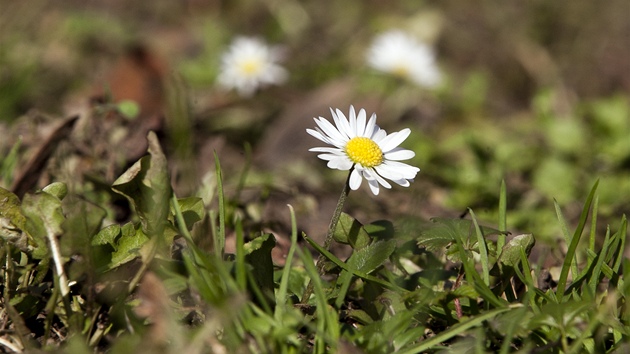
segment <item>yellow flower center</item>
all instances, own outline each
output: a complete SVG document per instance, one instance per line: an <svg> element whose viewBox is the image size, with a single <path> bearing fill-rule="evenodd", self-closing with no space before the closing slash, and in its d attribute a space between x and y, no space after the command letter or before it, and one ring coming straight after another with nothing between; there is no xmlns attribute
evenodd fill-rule
<svg viewBox="0 0 630 354"><path fill-rule="evenodd" d="M250 59L242 62L239 66L242 73L246 76L253 76L257 74L260 70L262 65L261 64L260 60Z"/></svg>
<svg viewBox="0 0 630 354"><path fill-rule="evenodd" d="M345 145L345 151L348 156L353 162L358 163L365 167L373 167L381 164L383 160L383 155L379 146L372 140L366 137L354 137Z"/></svg>
<svg viewBox="0 0 630 354"><path fill-rule="evenodd" d="M392 68L391 72L395 75L402 78L407 78L410 76L409 69L406 65L398 64Z"/></svg>

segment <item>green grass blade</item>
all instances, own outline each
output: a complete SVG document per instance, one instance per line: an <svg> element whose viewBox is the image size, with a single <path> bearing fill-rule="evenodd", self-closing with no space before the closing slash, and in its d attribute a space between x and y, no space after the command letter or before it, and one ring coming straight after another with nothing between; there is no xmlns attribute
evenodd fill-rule
<svg viewBox="0 0 630 354"><path fill-rule="evenodd" d="M597 224L598 204L599 199L597 195L594 200L591 221L591 225L589 241L589 250L595 253L596 226ZM591 258L588 258L588 261L587 268L590 267L592 260Z"/></svg>
<svg viewBox="0 0 630 354"><path fill-rule="evenodd" d="M400 354L405 354L422 353L439 344L449 340L458 335L462 334L469 329L480 325L485 321L490 319L501 313L509 311L513 309L522 307L522 304L515 304L508 307L494 309L472 318L464 322L459 323L448 329L422 342L418 345L403 352Z"/></svg>
<svg viewBox="0 0 630 354"><path fill-rule="evenodd" d="M521 259L521 264L523 268L523 272L521 273L520 269L517 267L514 268L516 273L527 286L527 292L526 296L528 300L533 311L539 313L540 311L536 305L535 298L534 294L536 289L533 278L531 274L531 269L528 258L523 248L520 249Z"/></svg>
<svg viewBox="0 0 630 354"><path fill-rule="evenodd" d="M507 206L506 187L505 180L502 180L500 189L499 202L499 217L498 224L500 232L497 239L497 252L499 254L506 242L507 222L506 212Z"/></svg>
<svg viewBox="0 0 630 354"><path fill-rule="evenodd" d="M482 233L477 221L476 217L472 209L469 208L469 212L471 216L474 225L477 238L479 251L481 260L482 272L483 280L485 285L490 286L489 267L488 251L484 236Z"/></svg>
<svg viewBox="0 0 630 354"><path fill-rule="evenodd" d="M214 152L215 161L217 184L218 199L219 209L219 232L218 236L215 240L215 250L220 259L221 257L222 259L225 245L225 216L226 214L225 205L222 172L218 155Z"/></svg>
<svg viewBox="0 0 630 354"><path fill-rule="evenodd" d="M245 262L244 237L242 227L242 223L237 216L235 224L236 244L236 261L235 265L236 279L239 289L244 290L246 289L247 274L247 270Z"/></svg>
<svg viewBox="0 0 630 354"><path fill-rule="evenodd" d="M602 267L606 258L606 255L608 252L609 247L611 243L610 236L610 230L608 227L605 237L602 250L601 250L596 258L597 260L594 267L589 279L588 280L588 284L592 294L595 294L599 283L600 275L602 271Z"/></svg>
<svg viewBox="0 0 630 354"><path fill-rule="evenodd" d="M281 278L280 284L277 292L276 293L276 298L275 319L279 321L283 316L287 294L290 275L294 255L297 245L297 226L295 214L293 207L288 205L290 213L292 229L291 232L291 245L288 252Z"/></svg>
<svg viewBox="0 0 630 354"><path fill-rule="evenodd" d="M556 200L554 198L554 205L557 217L560 224L566 245L570 245L572 238L570 233L568 229L568 226L560 207ZM564 261L569 260L573 278L575 279L578 275L577 260L570 257L566 256Z"/></svg>
<svg viewBox="0 0 630 354"><path fill-rule="evenodd" d="M618 273L624 257L625 249L625 244L627 236L627 220L626 215L623 215L622 218L619 229L614 236L620 240L619 250L618 250L615 262L613 264L612 270L616 273Z"/></svg>
<svg viewBox="0 0 630 354"><path fill-rule="evenodd" d="M315 337L315 352L327 352L327 347L332 352L336 352L333 347L337 342L336 340L339 332L334 330L339 326L337 319L332 317L328 308L327 299L322 281L317 270L313 259L309 253L298 249L298 253L303 262L307 273L311 279L314 291L316 304L317 322L317 329L318 333ZM325 344L328 342L329 347Z"/></svg>
<svg viewBox="0 0 630 354"><path fill-rule="evenodd" d="M589 212L599 181L598 179L593 186L584 205L579 221L578 225L572 238L567 251L559 279L556 294L558 300L562 300L565 289L568 276L569 268L575 268L573 275L574 277L578 276L576 260L575 261L576 252ZM558 204L554 201L556 205Z"/></svg>

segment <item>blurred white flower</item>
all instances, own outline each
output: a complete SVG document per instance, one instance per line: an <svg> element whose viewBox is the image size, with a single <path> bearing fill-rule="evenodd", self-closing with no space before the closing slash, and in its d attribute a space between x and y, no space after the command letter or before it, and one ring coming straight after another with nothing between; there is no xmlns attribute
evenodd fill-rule
<svg viewBox="0 0 630 354"><path fill-rule="evenodd" d="M431 47L419 41L407 33L399 30L391 30L376 37L373 42L367 53L367 60L369 65L375 69L407 79L422 87L435 87L441 82L442 76L440 71L435 62L435 53Z"/></svg>
<svg viewBox="0 0 630 354"><path fill-rule="evenodd" d="M277 47L272 47L257 38L245 37L238 37L233 42L227 51L222 55L221 62L221 69L218 77L218 81L221 86L230 89L234 89L243 96L251 96L258 88L272 84L281 84L288 78L288 74L286 70L278 64L282 57L281 50Z"/></svg>
<svg viewBox="0 0 630 354"><path fill-rule="evenodd" d="M406 128L398 132L388 134L376 124L376 114L373 114L366 124L366 111L362 108L357 115L353 106L350 106L349 121L339 109L335 111L331 110L335 126L322 117L313 118L318 126L314 129L307 129L307 133L334 147L316 147L309 150L315 152L322 152L318 157L323 160L328 161L327 166L332 169L349 170L354 167L349 180L349 185L352 190L357 190L360 186L364 177L367 181L369 186L374 195L379 195L379 184L388 189L392 187L384 178L388 179L404 187L408 187L420 169L398 161L410 159L416 155L413 151L397 147L410 135L410 129Z"/></svg>

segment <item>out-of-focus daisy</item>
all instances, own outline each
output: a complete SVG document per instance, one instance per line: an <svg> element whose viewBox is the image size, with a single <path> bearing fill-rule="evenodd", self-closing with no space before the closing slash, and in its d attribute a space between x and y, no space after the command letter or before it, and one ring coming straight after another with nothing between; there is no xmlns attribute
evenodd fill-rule
<svg viewBox="0 0 630 354"><path fill-rule="evenodd" d="M391 30L376 37L373 42L367 53L367 60L369 65L377 70L395 75L411 81L420 86L427 87L435 87L441 82L442 76L440 71L435 62L435 55L431 47L419 41L407 33L399 30Z"/></svg>
<svg viewBox="0 0 630 354"><path fill-rule="evenodd" d="M420 169L398 161L410 159L416 155L413 151L397 147L410 135L410 129L406 128L398 132L388 134L376 124L376 113L372 115L366 123L366 112L363 108L356 115L354 107L350 106L349 119L338 109L331 111L335 125L321 117L314 119L318 127L314 129L307 129L307 133L334 147L315 147L308 151L321 152L318 158L328 161L327 166L333 169L348 170L354 167L349 179L349 185L352 190L358 190L364 177L374 195L379 195L379 184L388 189L392 187L385 179L390 180L404 187L408 187Z"/></svg>
<svg viewBox="0 0 630 354"><path fill-rule="evenodd" d="M272 84L280 84L287 80L288 74L286 70L278 64L282 57L280 48L269 46L259 39L248 37L238 37L233 42L227 51L222 55L221 62L221 70L218 79L219 84L224 87L237 90L239 94L246 96L250 96L260 87Z"/></svg>

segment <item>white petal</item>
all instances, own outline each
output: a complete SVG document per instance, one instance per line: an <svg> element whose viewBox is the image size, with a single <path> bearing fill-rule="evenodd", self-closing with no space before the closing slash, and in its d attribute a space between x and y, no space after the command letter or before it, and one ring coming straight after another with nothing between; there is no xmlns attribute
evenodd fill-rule
<svg viewBox="0 0 630 354"><path fill-rule="evenodd" d="M389 189L391 189L391 185L385 180L380 176L379 176L377 172L371 169L365 171L364 174L370 176L370 178L365 178L369 180L371 179L375 179L375 180L386 188Z"/></svg>
<svg viewBox="0 0 630 354"><path fill-rule="evenodd" d="M327 147L315 147L310 149L309 150L309 151L314 152L325 152L340 155L345 155L345 153L341 150L337 148Z"/></svg>
<svg viewBox="0 0 630 354"><path fill-rule="evenodd" d="M362 180L361 173L356 169L354 169L351 173L349 180L349 185L352 190L356 190L360 187Z"/></svg>
<svg viewBox="0 0 630 354"><path fill-rule="evenodd" d="M329 161L332 160L340 158L345 158L347 157L336 154L320 154L316 156L323 160Z"/></svg>
<svg viewBox="0 0 630 354"><path fill-rule="evenodd" d="M375 180L367 180L368 182L368 184L371 190L374 195L378 195L379 193L379 185L377 181Z"/></svg>
<svg viewBox="0 0 630 354"><path fill-rule="evenodd" d="M340 125L339 130L343 133L350 139L354 137L353 133L350 127L349 123L344 114L341 110L337 109L336 110L336 114L338 118L338 121Z"/></svg>
<svg viewBox="0 0 630 354"><path fill-rule="evenodd" d="M376 124L376 115L377 114L373 113L368 122L365 128L364 133L362 136L372 138L376 130L380 129Z"/></svg>
<svg viewBox="0 0 630 354"><path fill-rule="evenodd" d="M403 163L395 161L390 161L386 160L378 167L382 168L386 168L389 170L399 173L406 179L413 179L420 170L419 168Z"/></svg>
<svg viewBox="0 0 630 354"><path fill-rule="evenodd" d="M409 187L410 185L410 181L406 179L403 179L399 180L394 180L392 181L398 184L403 187Z"/></svg>
<svg viewBox="0 0 630 354"><path fill-rule="evenodd" d="M307 129L307 133L321 141L331 145L336 145L335 143L318 128L314 129L316 130L311 129Z"/></svg>
<svg viewBox="0 0 630 354"><path fill-rule="evenodd" d="M366 111L363 109L361 109L358 114L356 124L356 136L364 136L366 120Z"/></svg>
<svg viewBox="0 0 630 354"><path fill-rule="evenodd" d="M326 134L334 141L338 144L341 144L347 140L329 121L324 119L320 117L320 119L316 121L319 126L323 131Z"/></svg>
<svg viewBox="0 0 630 354"><path fill-rule="evenodd" d="M384 158L387 160L395 160L393 161L407 160L412 158L415 156L415 152L414 152L410 150L400 148L396 148L386 153L384 153Z"/></svg>
<svg viewBox="0 0 630 354"><path fill-rule="evenodd" d="M348 170L352 167L353 163L348 159L344 157L338 157L330 160L327 165L329 168L341 170Z"/></svg>
<svg viewBox="0 0 630 354"><path fill-rule="evenodd" d="M385 130L381 129L377 126L375 126L375 129L371 139L378 144L380 143L380 141L387 137L387 134Z"/></svg>
<svg viewBox="0 0 630 354"><path fill-rule="evenodd" d="M356 113L354 108L351 104L349 111L349 121L350 129L354 137L358 136L357 133L357 126Z"/></svg>
<svg viewBox="0 0 630 354"><path fill-rule="evenodd" d="M381 176L390 180L393 180L404 179L404 178L403 174L399 172L395 169L387 166L387 165L382 164L374 167L375 171Z"/></svg>
<svg viewBox="0 0 630 354"><path fill-rule="evenodd" d="M406 128L398 132L392 133L379 142L378 143L382 151L385 153L390 151L397 147L408 137L411 132L410 128Z"/></svg>

